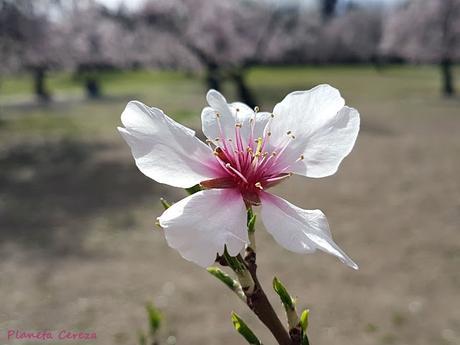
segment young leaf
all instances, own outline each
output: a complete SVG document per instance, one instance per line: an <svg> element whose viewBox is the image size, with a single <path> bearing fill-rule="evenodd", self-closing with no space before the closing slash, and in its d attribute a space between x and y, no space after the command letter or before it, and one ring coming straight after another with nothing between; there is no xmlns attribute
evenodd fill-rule
<svg viewBox="0 0 460 345"><path fill-rule="evenodd" d="M241 286L240 283L235 280L219 268L217 267L209 267L207 270L210 274L217 278L238 295L238 297L245 301L245 296Z"/></svg>
<svg viewBox="0 0 460 345"><path fill-rule="evenodd" d="M252 331L246 324L236 313L232 312L232 316L231 316L234 328L244 337L249 344L256 345L260 345L262 344L255 334Z"/></svg>
<svg viewBox="0 0 460 345"><path fill-rule="evenodd" d="M305 332L308 327L309 309L305 309L302 313L300 317L300 325L303 331Z"/></svg>
<svg viewBox="0 0 460 345"><path fill-rule="evenodd" d="M152 303L147 303L146 308L148 315L149 326L151 335L155 335L161 326L162 316L160 312Z"/></svg>
<svg viewBox="0 0 460 345"><path fill-rule="evenodd" d="M285 308L294 309L295 307L294 302L292 298L289 294L284 286L281 282L277 277L274 277L273 282L273 288L276 293L277 293L281 300L281 301Z"/></svg>
<svg viewBox="0 0 460 345"><path fill-rule="evenodd" d="M309 345L309 340L307 334L308 322L309 314L309 310L307 309L303 311L300 317L300 321L299 322L302 332L301 345Z"/></svg>
<svg viewBox="0 0 460 345"><path fill-rule="evenodd" d="M298 326L299 320L296 309L294 300L289 294L284 286L278 278L274 276L273 283L273 288L280 298L283 305L285 309L288 322L289 329L292 330Z"/></svg>

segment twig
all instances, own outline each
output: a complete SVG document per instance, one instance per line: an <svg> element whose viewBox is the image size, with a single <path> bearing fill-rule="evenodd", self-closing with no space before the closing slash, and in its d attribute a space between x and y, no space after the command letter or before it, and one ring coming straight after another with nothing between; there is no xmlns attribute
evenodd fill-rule
<svg viewBox="0 0 460 345"><path fill-rule="evenodd" d="M269 329L280 345L296 345L291 339L288 333L270 303L258 279L257 274L256 253L249 248L245 256L244 262L252 277L255 284L255 288L252 294L246 293L248 307L255 313L265 326Z"/></svg>

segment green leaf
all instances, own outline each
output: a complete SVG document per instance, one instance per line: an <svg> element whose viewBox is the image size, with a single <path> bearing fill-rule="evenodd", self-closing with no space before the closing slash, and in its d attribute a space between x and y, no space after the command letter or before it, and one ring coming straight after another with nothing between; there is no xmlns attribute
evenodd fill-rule
<svg viewBox="0 0 460 345"><path fill-rule="evenodd" d="M294 301L287 291L283 284L281 282L277 277L274 277L273 282L273 288L280 298L282 303L286 309L295 309L295 305Z"/></svg>
<svg viewBox="0 0 460 345"><path fill-rule="evenodd" d="M257 345L261 345L262 344L255 334L252 331L246 324L236 313L232 312L232 316L231 316L234 328L244 337L249 344Z"/></svg>
<svg viewBox="0 0 460 345"><path fill-rule="evenodd" d="M300 325L303 331L305 332L308 327L309 309L307 309L303 311L300 317Z"/></svg>
<svg viewBox="0 0 460 345"><path fill-rule="evenodd" d="M146 308L148 315L149 326L151 335L154 335L159 329L161 325L162 320L162 316L160 312L152 303L147 303Z"/></svg>
<svg viewBox="0 0 460 345"><path fill-rule="evenodd" d="M202 190L201 186L198 184L196 185L185 189L190 195L200 191Z"/></svg>
<svg viewBox="0 0 460 345"><path fill-rule="evenodd" d="M160 198L160 201L165 210L169 208L170 206L171 208L171 205L166 199L162 198Z"/></svg>

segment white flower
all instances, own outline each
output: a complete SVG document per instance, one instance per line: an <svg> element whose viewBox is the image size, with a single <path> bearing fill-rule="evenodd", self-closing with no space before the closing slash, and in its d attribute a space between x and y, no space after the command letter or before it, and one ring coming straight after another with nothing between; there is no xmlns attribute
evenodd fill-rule
<svg viewBox="0 0 460 345"><path fill-rule="evenodd" d="M206 144L195 137L195 132L177 123L157 108L150 108L137 101L129 102L121 117L124 128L117 128L131 148L136 164L142 173L158 182L177 187L187 188L199 184L205 189L189 196L167 209L158 219L169 245L177 250L186 259L205 267L213 264L217 253L222 254L226 245L230 255L235 255L242 251L249 242L246 223L246 208L252 205L261 205L261 218L267 230L281 246L296 253L310 253L318 249L336 256L344 263L356 269L356 265L333 241L325 215L319 210L305 210L265 191L270 187L281 182L293 174L316 178L332 175L336 172L340 163L352 150L359 130L360 121L359 114L355 109L346 106L338 90L328 85L320 85L310 90L292 92L274 107L273 113L255 112L243 103L228 103L218 91L210 90L207 95L208 106L201 113L203 131L208 139Z"/></svg>

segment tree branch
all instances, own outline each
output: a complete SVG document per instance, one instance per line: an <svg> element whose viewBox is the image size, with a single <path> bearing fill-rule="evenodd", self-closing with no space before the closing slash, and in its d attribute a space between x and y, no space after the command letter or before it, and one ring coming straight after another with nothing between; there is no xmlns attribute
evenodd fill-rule
<svg viewBox="0 0 460 345"><path fill-rule="evenodd" d="M269 329L280 345L296 345L291 339L288 333L270 303L257 277L257 272L256 255L249 247L244 259L245 264L253 279L255 284L255 288L252 294L246 293L248 307L255 313L265 326Z"/></svg>

